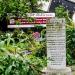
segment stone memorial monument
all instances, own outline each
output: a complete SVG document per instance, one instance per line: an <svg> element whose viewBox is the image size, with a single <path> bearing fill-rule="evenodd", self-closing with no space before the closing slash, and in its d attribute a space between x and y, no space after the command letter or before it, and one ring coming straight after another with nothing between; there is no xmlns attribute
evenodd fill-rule
<svg viewBox="0 0 75 75"><path fill-rule="evenodd" d="M71 75L71 69L68 67L66 67L66 32L65 23L65 19L51 18L53 19L49 19L48 22L46 29L47 34L46 32L47 40L47 56L48 60L47 64L47 68L42 71L46 73L43 75Z"/></svg>

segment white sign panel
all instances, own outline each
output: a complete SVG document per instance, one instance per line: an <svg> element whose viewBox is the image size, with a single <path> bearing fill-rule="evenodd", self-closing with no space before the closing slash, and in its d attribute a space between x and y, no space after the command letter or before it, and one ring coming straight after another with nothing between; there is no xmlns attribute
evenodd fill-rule
<svg viewBox="0 0 75 75"><path fill-rule="evenodd" d="M47 64L49 69L64 69L66 66L66 38L65 25L65 20L64 19L60 19L54 18L55 19L51 19L50 18L49 23L47 26L47 50L48 64Z"/></svg>
<svg viewBox="0 0 75 75"><path fill-rule="evenodd" d="M27 16L30 17L39 17L37 18L41 17L39 18L44 17L44 18L47 17L45 18L55 17L55 13L27 13Z"/></svg>

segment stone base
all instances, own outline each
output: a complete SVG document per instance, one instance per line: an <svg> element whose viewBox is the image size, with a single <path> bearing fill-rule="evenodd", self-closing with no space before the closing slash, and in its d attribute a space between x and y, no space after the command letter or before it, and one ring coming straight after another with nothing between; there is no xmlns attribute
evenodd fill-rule
<svg viewBox="0 0 75 75"><path fill-rule="evenodd" d="M59 70L48 70L46 67L42 72L44 73L41 75L72 75L71 72L71 68L67 67L65 69Z"/></svg>

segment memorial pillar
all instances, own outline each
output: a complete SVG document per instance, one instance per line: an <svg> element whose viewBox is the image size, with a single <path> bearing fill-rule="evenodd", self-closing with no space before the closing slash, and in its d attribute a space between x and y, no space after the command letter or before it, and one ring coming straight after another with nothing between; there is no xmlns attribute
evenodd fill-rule
<svg viewBox="0 0 75 75"><path fill-rule="evenodd" d="M46 69L43 71L47 74L44 75L71 75L71 69L67 67L66 66L66 32L65 19L51 18L53 19L48 20L48 23L46 27L46 31L47 33L46 34L47 38L46 36L47 42L47 56L48 60L47 65L47 69Z"/></svg>

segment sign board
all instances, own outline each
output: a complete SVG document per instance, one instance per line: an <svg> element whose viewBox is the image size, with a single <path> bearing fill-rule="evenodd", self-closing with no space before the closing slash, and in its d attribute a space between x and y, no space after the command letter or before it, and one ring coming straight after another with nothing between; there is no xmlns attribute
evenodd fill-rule
<svg viewBox="0 0 75 75"><path fill-rule="evenodd" d="M12 19L10 19L10 25L8 25L8 28L20 28L29 27L33 27L37 24L44 26L46 26L47 22L47 19L50 18L55 17L55 13L27 13L27 16L33 18L35 20L31 21L26 20L28 19L22 18L18 18L18 20Z"/></svg>
<svg viewBox="0 0 75 75"><path fill-rule="evenodd" d="M48 64L48 68L51 69L64 69L66 66L66 37L65 24L65 20L64 19L52 18L54 19L50 19L48 23L50 24L47 24L47 31L46 29L47 35L46 33L47 39L47 50Z"/></svg>

